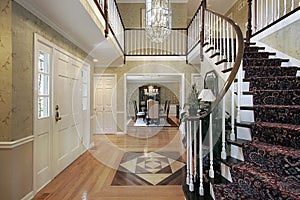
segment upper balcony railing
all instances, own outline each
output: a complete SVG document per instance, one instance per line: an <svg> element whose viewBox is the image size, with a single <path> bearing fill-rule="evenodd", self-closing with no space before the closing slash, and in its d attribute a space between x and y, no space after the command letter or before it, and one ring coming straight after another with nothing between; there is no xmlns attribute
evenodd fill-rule
<svg viewBox="0 0 300 200"><path fill-rule="evenodd" d="M262 31L266 29L279 21L283 18L289 15L298 10L299 10L300 6L300 0L248 0L248 12L247 35L247 40L249 41L251 36L257 34Z"/></svg>
<svg viewBox="0 0 300 200"><path fill-rule="evenodd" d="M105 36L106 36L111 32L117 42L119 47L124 54L125 50L125 46L124 33L125 28L116 2L115 0L94 0L94 1L98 8L100 12L104 18L106 22L105 32Z"/></svg>
<svg viewBox="0 0 300 200"><path fill-rule="evenodd" d="M161 43L155 43L150 40L146 35L145 29L125 29L125 52L126 56L185 56L187 51L186 43L187 37L187 29L173 29L170 35Z"/></svg>

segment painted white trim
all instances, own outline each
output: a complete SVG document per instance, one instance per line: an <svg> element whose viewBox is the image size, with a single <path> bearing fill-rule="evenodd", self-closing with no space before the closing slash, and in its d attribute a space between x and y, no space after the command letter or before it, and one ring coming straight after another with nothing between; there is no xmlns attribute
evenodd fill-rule
<svg viewBox="0 0 300 200"><path fill-rule="evenodd" d="M116 114L124 114L126 112L122 111L117 111Z"/></svg>
<svg viewBox="0 0 300 200"><path fill-rule="evenodd" d="M90 143L89 148L90 150L93 146L94 148L95 143L93 141L92 143Z"/></svg>
<svg viewBox="0 0 300 200"><path fill-rule="evenodd" d="M145 1L143 0L118 0L118 3L145 3ZM189 0L171 0L171 3L188 3Z"/></svg>
<svg viewBox="0 0 300 200"><path fill-rule="evenodd" d="M35 192L31 191L20 200L29 200L33 199L34 195L34 193Z"/></svg>
<svg viewBox="0 0 300 200"><path fill-rule="evenodd" d="M128 61L184 61L186 60L186 56L127 56L126 59Z"/></svg>
<svg viewBox="0 0 300 200"><path fill-rule="evenodd" d="M30 136L28 136L24 138L19 139L14 141L6 142L0 142L0 149L13 149L17 147L33 141L34 136L32 135Z"/></svg>

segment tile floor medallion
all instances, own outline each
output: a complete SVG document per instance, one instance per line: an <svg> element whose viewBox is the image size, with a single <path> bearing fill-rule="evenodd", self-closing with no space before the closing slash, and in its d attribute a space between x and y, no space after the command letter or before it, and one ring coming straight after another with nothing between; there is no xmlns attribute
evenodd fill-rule
<svg viewBox="0 0 300 200"><path fill-rule="evenodd" d="M184 168L185 164L181 156L178 152L151 152L147 153L139 152L126 152L123 157L120 164L112 183L112 185L181 185L183 180Z"/></svg>

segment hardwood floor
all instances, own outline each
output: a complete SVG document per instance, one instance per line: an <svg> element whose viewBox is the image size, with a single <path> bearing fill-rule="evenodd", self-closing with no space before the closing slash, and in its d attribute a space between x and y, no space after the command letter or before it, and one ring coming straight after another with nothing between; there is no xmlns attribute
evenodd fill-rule
<svg viewBox="0 0 300 200"><path fill-rule="evenodd" d="M135 131L127 135L95 135L94 140L95 146L77 159L36 195L34 199L40 200L45 199L49 200L78 199L86 200L97 199L114 200L118 199L127 200L154 200L183 200L184 196L181 185L120 185L122 186L111 185L124 154L130 152L178 152L181 156L183 152L181 141L181 135L177 127L155 127L151 128L149 127L146 132L144 128L127 131ZM144 137L137 137L140 133ZM151 135L146 133L151 131Z"/></svg>

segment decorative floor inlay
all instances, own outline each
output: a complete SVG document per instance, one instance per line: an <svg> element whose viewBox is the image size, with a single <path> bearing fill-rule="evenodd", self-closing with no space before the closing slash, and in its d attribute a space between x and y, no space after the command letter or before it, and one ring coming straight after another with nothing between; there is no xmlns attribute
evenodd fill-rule
<svg viewBox="0 0 300 200"><path fill-rule="evenodd" d="M128 152L124 154L124 155L111 185L181 185L183 180L184 171L183 171L185 164L181 156L178 152L151 152L147 153L141 152Z"/></svg>

